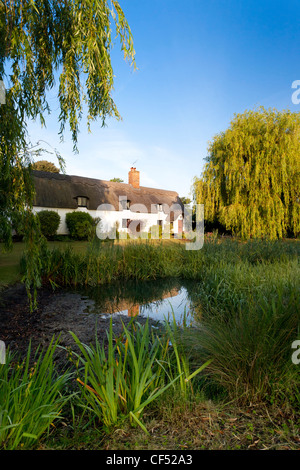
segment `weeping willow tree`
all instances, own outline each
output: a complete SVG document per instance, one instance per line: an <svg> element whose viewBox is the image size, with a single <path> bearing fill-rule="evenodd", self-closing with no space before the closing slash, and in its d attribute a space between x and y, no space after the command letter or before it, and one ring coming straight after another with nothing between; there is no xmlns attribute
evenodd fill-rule
<svg viewBox="0 0 300 470"><path fill-rule="evenodd" d="M57 92L57 101L55 107L59 106L59 132L62 139L68 124L76 152L80 121L85 113L89 130L91 121L99 119L103 126L109 116L121 118L111 95L113 88L113 72L111 60L111 50L115 37L120 39L121 52L131 65L135 66L133 42L131 31L119 2L114 0L0 0L0 79L6 86L5 104L0 104L0 238L9 248L12 243L12 221L17 218L24 230L28 257L26 281L28 292L31 285L39 285L39 251L38 246L41 239L37 222L32 213L34 190L30 174L32 158L26 124L29 120L40 119L41 125L45 125L45 115L51 112L48 100L48 93L51 89Z"/></svg>
<svg viewBox="0 0 300 470"><path fill-rule="evenodd" d="M297 236L300 230L300 114L287 111L268 110L262 108L236 115L226 131L215 136L209 145L207 161L202 174L200 178L195 178L193 186L194 196L198 203L203 203L205 208L205 220L220 223L235 234L245 239L254 238L265 238L274 239L286 236Z"/></svg>

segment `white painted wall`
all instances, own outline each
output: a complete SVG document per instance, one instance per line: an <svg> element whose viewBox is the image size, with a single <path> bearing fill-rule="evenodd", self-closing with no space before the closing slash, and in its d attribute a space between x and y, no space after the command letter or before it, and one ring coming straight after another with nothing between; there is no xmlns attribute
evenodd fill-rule
<svg viewBox="0 0 300 470"><path fill-rule="evenodd" d="M43 207L35 206L32 210L36 213L43 210L49 210L57 212L61 218L59 227L57 233L59 235L68 235L68 229L66 223L66 215L68 212L79 211L87 212L94 218L100 217L101 221L100 226L100 231L108 233L112 229L115 227L118 222L118 229L120 233L126 233L130 230L122 228L122 220L125 219L141 221L144 225L140 232L148 232L152 226L157 226L158 220L162 220L163 230L168 226L167 219L168 215L161 211L157 213L144 213L134 212L131 210L116 211L112 210L88 210L87 208L81 207L73 210L69 209L59 208ZM178 233L178 220L182 219L182 215L181 215L173 222L173 233Z"/></svg>

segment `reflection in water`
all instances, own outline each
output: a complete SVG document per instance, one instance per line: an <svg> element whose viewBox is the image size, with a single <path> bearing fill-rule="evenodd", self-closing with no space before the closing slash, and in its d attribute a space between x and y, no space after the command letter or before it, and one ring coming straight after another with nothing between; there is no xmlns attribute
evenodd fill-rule
<svg viewBox="0 0 300 470"><path fill-rule="evenodd" d="M94 301L94 305L88 307L87 312L95 314L108 315L120 314L132 317L140 316L149 317L158 321L162 321L166 318L174 313L177 322L181 323L184 317L188 325L194 318L199 316L199 302L197 302L197 283L189 281L189 282L177 279L160 280L155 281L127 281L123 283L118 282L113 284L80 290L81 293Z"/></svg>
<svg viewBox="0 0 300 470"><path fill-rule="evenodd" d="M130 317L134 317L138 315L139 315L140 311L139 313L140 306L138 305L133 305L128 308L128 316Z"/></svg>

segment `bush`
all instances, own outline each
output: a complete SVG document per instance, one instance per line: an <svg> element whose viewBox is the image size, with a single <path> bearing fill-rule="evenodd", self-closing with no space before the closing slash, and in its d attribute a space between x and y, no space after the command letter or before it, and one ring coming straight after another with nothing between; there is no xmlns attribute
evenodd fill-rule
<svg viewBox="0 0 300 470"><path fill-rule="evenodd" d="M58 213L54 211L46 210L44 210L37 213L39 220L42 234L48 239L49 238L53 237L56 233L60 223L60 217Z"/></svg>
<svg viewBox="0 0 300 470"><path fill-rule="evenodd" d="M94 219L92 217L89 213L85 212L74 211L66 214L66 223L71 237L75 239L81 240L88 239L92 235L94 227L97 221Z"/></svg>

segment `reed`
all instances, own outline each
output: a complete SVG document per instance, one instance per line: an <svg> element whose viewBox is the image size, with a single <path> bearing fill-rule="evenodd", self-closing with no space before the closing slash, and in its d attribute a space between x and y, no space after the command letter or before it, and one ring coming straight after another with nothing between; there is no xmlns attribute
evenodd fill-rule
<svg viewBox="0 0 300 470"><path fill-rule="evenodd" d="M45 352L37 350L33 356L34 361L32 361L31 348L29 347L26 358L23 362L19 363L16 357L8 352L5 364L0 364L0 448L8 450L23 449L28 449L34 446L56 420L61 419L61 414L64 406L71 395L67 395L65 391L66 385L70 379L70 375L67 371L60 375L56 371L53 358L58 342L53 340Z"/></svg>
<svg viewBox="0 0 300 470"><path fill-rule="evenodd" d="M186 331L190 331L189 327L186 326L186 322L184 317L179 327L176 321L174 313L172 310L171 321L169 314L165 319L165 324L166 334L169 339L171 347L171 351L168 356L168 368L170 375L175 371L179 378L179 391L182 398L186 401L190 400L193 393L192 379L210 365L212 359L207 360L199 367L197 367L192 373L190 363L186 349L180 339Z"/></svg>
<svg viewBox="0 0 300 470"><path fill-rule="evenodd" d="M144 409L180 380L185 393L193 377L199 372L205 368L207 364L202 365L199 369L192 374L188 373L188 366L184 355L179 358L174 335L169 326L164 335L159 336L149 329L148 319L144 326L134 320L128 328L123 325L123 333L118 337L114 334L111 320L108 335L108 344L107 351L96 338L95 345L85 345L72 333L71 333L81 353L75 354L81 365L78 369L78 382L82 388L82 392L80 406L93 412L108 431L113 426L125 419L129 419L132 424L137 423L147 434L148 432L141 420ZM172 358L175 352L176 363ZM173 342L171 347L170 336Z"/></svg>
<svg viewBox="0 0 300 470"><path fill-rule="evenodd" d="M275 242L263 241L252 241L245 243L224 239L207 242L201 250L195 251L187 251L184 244L160 241L156 243L150 240L122 243L124 244L92 241L85 253L76 253L70 248L63 250L58 248L52 249L43 248L41 258L43 283L64 286L93 286L112 282L116 280L147 280L172 277L199 280L212 279L213 275L223 270L230 269L234 266L241 267L265 265L276 263L288 263L296 259L299 254L299 243L279 241ZM21 264L24 273L26 270L26 261L23 257Z"/></svg>
<svg viewBox="0 0 300 470"><path fill-rule="evenodd" d="M291 346L292 342L299 337L300 314L299 267L297 260L286 263L262 263L257 266L246 264L215 270L214 275L207 277L199 289L198 296L201 307L198 328L184 332L185 336L184 341L192 356L195 364L211 359L211 363L206 370L209 384L215 384L227 393L228 398L243 403L275 402L279 404L289 403L299 408L300 404L299 386L300 378L299 366L293 364L291 358L292 353Z"/></svg>

